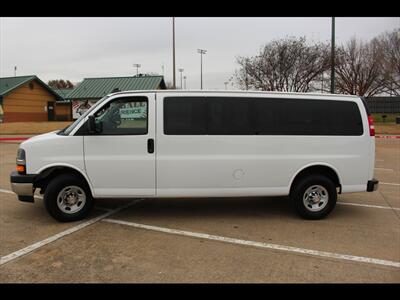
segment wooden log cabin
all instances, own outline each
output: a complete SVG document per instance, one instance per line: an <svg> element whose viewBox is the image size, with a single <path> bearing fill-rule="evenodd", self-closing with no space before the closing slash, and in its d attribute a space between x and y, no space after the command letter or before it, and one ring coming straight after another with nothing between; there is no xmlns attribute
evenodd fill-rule
<svg viewBox="0 0 400 300"><path fill-rule="evenodd" d="M54 91L46 84L34 75L29 76L24 76L0 78L0 117L3 122L20 122L43 121L52 121L57 120L56 111L56 102L64 99ZM62 107L58 108L63 113L69 109Z"/></svg>

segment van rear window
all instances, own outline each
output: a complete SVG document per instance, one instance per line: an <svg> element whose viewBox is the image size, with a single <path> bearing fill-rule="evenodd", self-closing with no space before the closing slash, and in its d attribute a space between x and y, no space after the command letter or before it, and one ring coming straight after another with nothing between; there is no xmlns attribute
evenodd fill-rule
<svg viewBox="0 0 400 300"><path fill-rule="evenodd" d="M318 100L292 99L254 99L255 117L255 128L256 134L267 135L363 135L362 119L356 102L344 101Z"/></svg>
<svg viewBox="0 0 400 300"><path fill-rule="evenodd" d="M341 135L350 136L363 134L363 127L360 112L356 103L351 101L342 101L299 99L232 97L166 97L164 103L164 133L168 135L202 135L206 134L211 135Z"/></svg>

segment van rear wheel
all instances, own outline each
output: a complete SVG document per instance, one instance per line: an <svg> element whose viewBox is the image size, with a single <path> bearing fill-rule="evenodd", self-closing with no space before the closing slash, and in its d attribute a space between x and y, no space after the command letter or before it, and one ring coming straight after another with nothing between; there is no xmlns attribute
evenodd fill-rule
<svg viewBox="0 0 400 300"><path fill-rule="evenodd" d="M72 174L64 174L57 177L50 182L45 190L44 199L44 203L47 210L52 217L61 222L68 222L80 220L87 216L93 206L93 199L87 184Z"/></svg>
<svg viewBox="0 0 400 300"><path fill-rule="evenodd" d="M335 207L337 198L337 194L335 185L332 180L325 176L316 174L317 175L311 175L304 178L299 181L294 188L290 196L296 209L300 216L306 219L313 219L311 220L321 219L327 216Z"/></svg>

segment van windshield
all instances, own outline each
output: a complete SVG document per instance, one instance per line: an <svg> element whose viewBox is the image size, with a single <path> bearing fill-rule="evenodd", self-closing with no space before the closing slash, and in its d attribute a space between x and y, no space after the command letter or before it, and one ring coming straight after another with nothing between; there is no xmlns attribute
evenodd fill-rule
<svg viewBox="0 0 400 300"><path fill-rule="evenodd" d="M106 100L109 96L109 94L98 101L89 109L76 120L70 125L58 132L57 134L62 135L69 135L75 128L80 122L83 119L100 104Z"/></svg>

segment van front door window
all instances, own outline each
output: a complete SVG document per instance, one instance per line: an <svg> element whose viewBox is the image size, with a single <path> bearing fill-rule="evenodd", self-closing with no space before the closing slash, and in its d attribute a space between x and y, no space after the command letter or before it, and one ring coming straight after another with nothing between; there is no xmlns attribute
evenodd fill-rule
<svg viewBox="0 0 400 300"><path fill-rule="evenodd" d="M148 105L146 97L127 98L125 97L116 100L106 105L94 115L97 124L101 124L101 134L106 135L130 135L147 134L147 115Z"/></svg>

